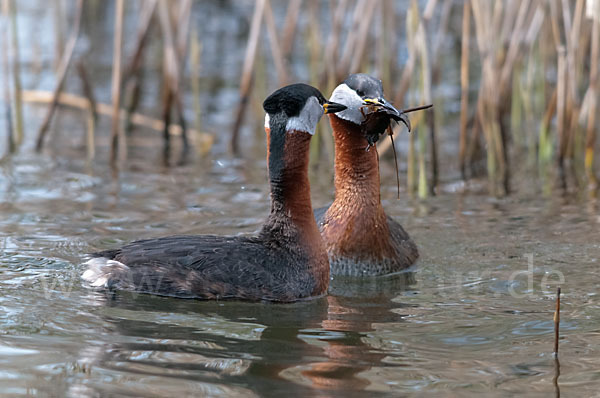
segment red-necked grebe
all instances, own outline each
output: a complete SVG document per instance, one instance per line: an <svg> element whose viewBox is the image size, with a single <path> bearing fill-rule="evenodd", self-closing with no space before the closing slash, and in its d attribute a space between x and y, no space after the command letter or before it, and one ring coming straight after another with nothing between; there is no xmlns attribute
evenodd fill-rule
<svg viewBox="0 0 600 398"><path fill-rule="evenodd" d="M195 236L174 236L136 241L120 248L94 253L81 277L93 287L133 291L181 298L262 300L288 302L322 295L326 293L329 281L329 265L326 251L313 216L308 175L309 143L322 114L341 111L346 107L329 101L316 89L304 84L294 84L277 90L264 101L265 127L267 135L269 180L271 189L271 212L257 236L243 237L203 235Z"/></svg>
<svg viewBox="0 0 600 398"><path fill-rule="evenodd" d="M382 275L400 271L412 265L418 257L418 248L399 223L386 215L380 200L380 183L378 154L375 149L367 150L385 131L392 120L401 121L410 126L408 119L384 99L381 81L365 74L354 74L349 77L333 91L330 100L345 105L347 109L329 117L335 142L335 199L329 207L315 210L315 216L329 255L331 274L359 276Z"/></svg>

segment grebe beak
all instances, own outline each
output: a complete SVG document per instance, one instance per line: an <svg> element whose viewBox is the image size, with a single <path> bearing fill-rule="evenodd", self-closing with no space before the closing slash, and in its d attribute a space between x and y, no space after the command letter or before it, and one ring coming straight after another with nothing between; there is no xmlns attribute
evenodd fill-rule
<svg viewBox="0 0 600 398"><path fill-rule="evenodd" d="M327 101L323 106L325 115L326 114L340 112L348 108L346 106L338 103Z"/></svg>
<svg viewBox="0 0 600 398"><path fill-rule="evenodd" d="M404 113L399 111L393 106L389 103L383 98L368 98L363 100L365 104L377 107L381 109L391 116L392 119L403 122L406 126L409 132L411 131L411 124L409 119Z"/></svg>
<svg viewBox="0 0 600 398"><path fill-rule="evenodd" d="M410 121L406 115L405 113L400 113L397 119L395 118L393 119L397 121L401 121L404 123L408 130L408 132L411 132L411 125Z"/></svg>

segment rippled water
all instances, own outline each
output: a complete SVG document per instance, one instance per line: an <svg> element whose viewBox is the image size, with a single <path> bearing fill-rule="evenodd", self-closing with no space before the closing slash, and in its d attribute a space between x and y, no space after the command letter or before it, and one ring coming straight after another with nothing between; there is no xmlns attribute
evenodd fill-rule
<svg viewBox="0 0 600 398"><path fill-rule="evenodd" d="M422 201L409 199L404 192L397 201L391 167L384 167L383 199L388 213L400 220L418 244L422 255L414 270L396 276L370 279L333 279L327 298L288 305L193 301L122 293L110 296L92 291L81 285L82 261L88 252L111 248L136 239L183 233L239 234L255 231L269 210L263 147L245 151L243 160L223 156L223 147L213 149L214 157L198 159L188 166L168 169L160 166L160 142L130 140L130 158L125 169L115 176L105 164L108 157L102 135L96 163L87 166L82 149L64 143L83 140L85 123L79 114L66 126L60 122L48 141L51 155L33 156L31 135L17 156L0 163L0 396L327 396L470 395L503 396L594 396L600 389L600 305L599 301L600 213L598 200L580 197L542 197L536 181L501 200L475 193L461 194L451 167L443 168L442 178L449 183L439 196ZM203 2L196 21L201 37L206 37L203 59L203 120L207 126L221 126L227 136L231 107L219 112L217 104L235 104L250 2ZM51 15L45 2L19 2L24 88L47 89L53 88ZM112 10L99 7L104 14L86 16L100 21L96 40L81 40L79 53L93 53L90 68L104 84L96 85L99 101L110 99L111 40ZM314 205L319 206L331 201L331 165L324 164L311 171ZM552 357L554 299L558 281L562 287L560 365ZM42 116L44 107L27 105L27 133L32 135ZM449 129L440 132L441 163L445 166L444 152L458 143ZM142 105L148 114L155 110L156 96L150 87ZM67 79L67 91L76 91L77 79ZM110 122L102 119L97 131L106 133ZM284 2L273 2L276 15L282 14ZM45 73L35 72L35 62L43 63ZM244 137L254 134L252 124L246 125ZM457 95L446 97L449 108Z"/></svg>
<svg viewBox="0 0 600 398"><path fill-rule="evenodd" d="M81 260L88 251L113 247L134 239L177 233L235 233L255 231L269 208L263 160L202 159L187 167L163 169L149 159L136 161L115 180L104 166L87 167L79 156L56 158L21 155L0 166L0 392L7 397L31 394L55 396L181 396L185 395L270 396L280 395L351 396L366 391L375 396L403 394L468 396L473 394L547 396L559 390L567 396L594 395L600 387L600 326L598 294L600 245L598 202L578 198L540 199L535 195L519 195L505 199L447 193L425 201L395 200L393 184L383 186L386 210L402 222L421 248L422 257L413 271L391 277L365 280L335 278L327 298L288 305L193 301L121 293L110 296L88 290L80 284ZM561 277L563 291L560 354L560 376L555 384L556 364L552 356L553 334L552 315L556 283ZM332 194L316 172L313 194L315 205L325 204Z"/></svg>

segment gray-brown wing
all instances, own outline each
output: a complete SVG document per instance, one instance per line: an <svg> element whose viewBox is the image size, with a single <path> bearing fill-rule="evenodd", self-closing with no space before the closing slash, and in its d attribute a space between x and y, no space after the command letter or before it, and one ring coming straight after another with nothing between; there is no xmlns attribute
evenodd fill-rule
<svg viewBox="0 0 600 398"><path fill-rule="evenodd" d="M309 296L314 283L309 276L285 266L290 262L302 261L284 248L274 248L254 238L204 235L205 236L174 236L133 242L119 249L95 253L93 259L88 262L88 269L83 277L94 286L98 286L170 296L194 298L239 298L251 300L264 300L291 301L296 296Z"/></svg>

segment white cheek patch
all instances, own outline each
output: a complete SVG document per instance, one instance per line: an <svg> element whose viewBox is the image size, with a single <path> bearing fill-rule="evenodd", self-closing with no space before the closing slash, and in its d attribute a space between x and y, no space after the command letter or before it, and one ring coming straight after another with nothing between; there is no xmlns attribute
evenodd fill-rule
<svg viewBox="0 0 600 398"><path fill-rule="evenodd" d="M353 90L344 83L342 83L334 90L330 98L330 102L335 102L346 106L348 108L335 114L342 119L347 120L356 124L360 124L366 119L361 112L361 109L364 105L362 98Z"/></svg>
<svg viewBox="0 0 600 398"><path fill-rule="evenodd" d="M294 130L307 132L314 136L317 124L324 113L324 110L317 98L313 96L306 103L299 115L288 119L286 126L286 131L292 131Z"/></svg>
<svg viewBox="0 0 600 398"><path fill-rule="evenodd" d="M265 114L264 127L266 129L270 129L270 118L268 113Z"/></svg>

